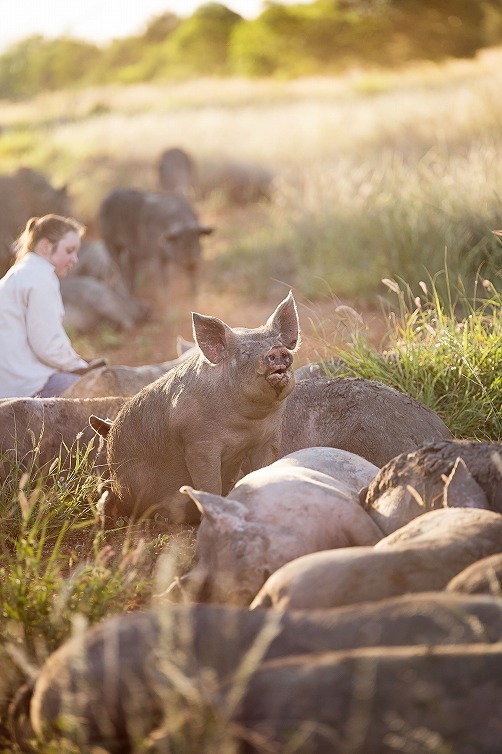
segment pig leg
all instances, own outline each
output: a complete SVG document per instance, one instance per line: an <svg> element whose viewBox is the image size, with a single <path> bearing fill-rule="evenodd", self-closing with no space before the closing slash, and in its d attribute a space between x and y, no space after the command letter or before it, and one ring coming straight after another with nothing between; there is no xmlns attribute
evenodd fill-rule
<svg viewBox="0 0 502 754"><path fill-rule="evenodd" d="M269 441L268 443L254 448L248 453L245 467L252 471L269 465L277 460L279 456L279 443Z"/></svg>
<svg viewBox="0 0 502 754"><path fill-rule="evenodd" d="M200 523L200 512L193 500L187 498L187 495L177 491L170 499L168 508L169 512L167 523L170 524L186 524L195 525Z"/></svg>
<svg viewBox="0 0 502 754"><path fill-rule="evenodd" d="M235 466L230 469L226 469L225 474L222 469L222 495L225 496L232 490L235 485L245 474L242 469L240 465Z"/></svg>
<svg viewBox="0 0 502 754"><path fill-rule="evenodd" d="M202 441L194 445L194 444L187 446L184 453L185 461L191 480L191 486L198 489L218 495L222 495L221 460L221 453L212 445L211 441Z"/></svg>

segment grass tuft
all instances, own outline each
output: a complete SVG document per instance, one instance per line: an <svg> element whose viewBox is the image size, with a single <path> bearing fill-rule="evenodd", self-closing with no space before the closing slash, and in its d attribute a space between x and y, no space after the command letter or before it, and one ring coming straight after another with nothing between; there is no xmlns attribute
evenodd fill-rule
<svg viewBox="0 0 502 754"><path fill-rule="evenodd" d="M395 310L389 312L389 327L382 349L371 344L360 326L352 330L350 340L340 347L331 347L321 336L323 360L329 373L329 358L337 359L337 374L376 380L417 398L438 413L455 437L462 439L502 441L502 297L490 280L477 278L474 284L472 294L468 295L460 279L454 288L447 270L418 283L418 293L400 279L384 279L384 283L397 299Z"/></svg>

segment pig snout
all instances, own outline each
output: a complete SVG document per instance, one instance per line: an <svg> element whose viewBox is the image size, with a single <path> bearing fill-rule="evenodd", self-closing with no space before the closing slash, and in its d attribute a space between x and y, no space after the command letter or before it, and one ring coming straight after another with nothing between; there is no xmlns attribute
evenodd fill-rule
<svg viewBox="0 0 502 754"><path fill-rule="evenodd" d="M280 394L288 384L293 380L290 368L293 362L293 357L289 350L283 346L273 346L267 353L264 358L267 372L266 378L270 385Z"/></svg>
<svg viewBox="0 0 502 754"><path fill-rule="evenodd" d="M275 346L266 354L265 358L269 367L271 372L284 372L290 367L293 361L293 358L289 350L282 346Z"/></svg>

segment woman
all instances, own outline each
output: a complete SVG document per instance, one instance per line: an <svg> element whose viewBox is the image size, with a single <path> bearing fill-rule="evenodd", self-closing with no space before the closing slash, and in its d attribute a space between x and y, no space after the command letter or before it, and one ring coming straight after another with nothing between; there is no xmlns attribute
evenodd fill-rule
<svg viewBox="0 0 502 754"><path fill-rule="evenodd" d="M96 366L97 362L88 363L74 351L62 323L64 312L59 280L67 276L76 263L84 226L72 219L51 214L40 218L31 218L17 243L16 261L0 281L0 398L19 397L49 397L59 395L79 378L81 374Z"/></svg>

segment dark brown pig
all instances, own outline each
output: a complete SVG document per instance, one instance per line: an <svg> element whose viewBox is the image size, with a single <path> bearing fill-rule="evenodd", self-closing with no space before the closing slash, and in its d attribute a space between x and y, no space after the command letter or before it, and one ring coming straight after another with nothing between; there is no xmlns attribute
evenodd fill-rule
<svg viewBox="0 0 502 754"><path fill-rule="evenodd" d="M237 481L244 461L248 470L255 470L278 459L284 399L294 388L293 355L299 344L299 325L295 301L290 291L264 325L255 329L231 328L218 318L193 313L193 331L198 350L196 354L128 400L112 424L92 416L90 421L95 430L108 437L108 461L111 479L111 493L104 515L126 515L136 517L158 513L172 523L198 522L200 515L194 502L178 490L184 485L225 496Z"/></svg>
<svg viewBox="0 0 502 754"><path fill-rule="evenodd" d="M180 194L160 194L133 189L120 189L113 190L102 202L99 212L99 224L104 242L111 256L118 264L131 293L135 291L137 273L151 264L161 270L166 279L168 269L172 264L184 270L194 287L200 263L201 252L200 237L211 233L213 229L200 224L196 212L187 198Z"/></svg>
<svg viewBox="0 0 502 754"><path fill-rule="evenodd" d="M188 198L193 198L197 181L197 171L195 163L193 159L184 149L177 147L171 147L162 152L159 159L158 166L158 173L160 185L163 191L170 193L179 194Z"/></svg>
<svg viewBox="0 0 502 754"><path fill-rule="evenodd" d="M234 677L242 666L259 673L263 663L277 658L308 655L313 663L320 653L370 647L385 647L426 644L429 648L462 645L493 647L500 639L502 627L502 610L498 599L488 596L468 596L440 593L415 595L331 610L301 611L278 613L202 605L163 605L156 610L138 611L110 618L71 638L49 657L33 682L22 689L11 706L11 723L18 740L36 735L40 744L58 736L59 750L66 750L62 738L71 739L83 746L100 746L115 754L141 750L140 740L162 721L177 739L178 751L215 751L204 737L204 726L200 726L200 740L182 748L175 720L184 714L192 722L202 709L194 706L197 693L215 708L221 697L217 696L218 683ZM208 736L214 735L213 727L206 726ZM29 719L23 726L23 710ZM183 690L188 688L191 693L183 698ZM172 751L168 746L154 751Z"/></svg>
<svg viewBox="0 0 502 754"><path fill-rule="evenodd" d="M291 657L264 663L250 679L242 693L240 710L234 719L246 729L243 733L246 742L239 750L240 754L293 751L297 754L333 754L337 753L391 754L397 752L449 752L457 754L494 754L502 749L502 643L433 648L429 646L358 649L345 652L324 653L316 656Z"/></svg>
<svg viewBox="0 0 502 754"><path fill-rule="evenodd" d="M427 511L445 507L475 507L489 509L502 513L502 443L453 440L442 440L431 443L427 443L415 450L399 454L383 467L370 484L366 492L362 489L361 496L365 509L385 534L390 534Z"/></svg>
<svg viewBox="0 0 502 754"><path fill-rule="evenodd" d="M319 446L339 448L359 455L380 468L400 453L413 451L426 442L451 438L451 433L437 414L431 409L412 397L379 382L358 378L336 378L319 377L299 382L294 392L286 402L283 418L281 456L309 447Z"/></svg>

